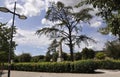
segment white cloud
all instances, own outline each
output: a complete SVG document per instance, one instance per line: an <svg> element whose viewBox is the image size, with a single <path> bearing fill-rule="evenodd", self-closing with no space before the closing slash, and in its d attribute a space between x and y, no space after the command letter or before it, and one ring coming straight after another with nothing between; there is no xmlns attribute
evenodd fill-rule
<svg viewBox="0 0 120 77"><path fill-rule="evenodd" d="M59 1L64 3L65 4L67 5L65 6L74 6L80 2L82 0L53 0L51 1L58 2ZM52 0L47 0L50 1Z"/></svg>
<svg viewBox="0 0 120 77"><path fill-rule="evenodd" d="M18 45L15 52L18 56L19 55L23 53L23 52L28 53L30 53L32 56L37 55L43 54L44 55L47 50L48 47L51 42L51 40L48 40L50 39L45 36L44 35L40 37L37 36L39 35L35 35L35 31L27 30L25 30L18 28L17 33L14 38L15 41Z"/></svg>
<svg viewBox="0 0 120 77"><path fill-rule="evenodd" d="M90 26L96 28L102 26L102 22L103 22L102 18L98 17L94 17L90 22L91 23Z"/></svg>
<svg viewBox="0 0 120 77"><path fill-rule="evenodd" d="M48 26L49 25L53 25L53 22L50 21L44 18L41 20L41 24Z"/></svg>
<svg viewBox="0 0 120 77"><path fill-rule="evenodd" d="M0 17L0 21L1 20L4 18Z"/></svg>
<svg viewBox="0 0 120 77"><path fill-rule="evenodd" d="M46 25L44 26L50 27L56 24L62 23L59 21L53 22L48 20L45 18L44 17L41 21L41 24Z"/></svg>
<svg viewBox="0 0 120 77"><path fill-rule="evenodd" d="M44 2L43 0L17 0L17 2L20 2L18 3L17 3L16 8L17 6L17 11L16 9L17 13L23 14L27 16L31 16L29 17L34 16L35 16L39 14L43 8L45 3ZM14 0L6 0L5 2L5 6L10 9L13 9L14 5L15 0L14 2Z"/></svg>
<svg viewBox="0 0 120 77"><path fill-rule="evenodd" d="M7 26L10 27L11 27L13 19L11 19L7 22Z"/></svg>
<svg viewBox="0 0 120 77"><path fill-rule="evenodd" d="M50 42L50 40L45 36L38 37L38 35L35 35L35 31L25 30L19 29L18 28L17 33L14 39L18 45L21 44L19 45L24 45L28 46L26 45L30 46L28 45L39 46L45 46L49 44Z"/></svg>
<svg viewBox="0 0 120 77"><path fill-rule="evenodd" d="M101 26L102 23L100 21L96 21L90 25L92 26L90 27L96 27L94 28Z"/></svg>
<svg viewBox="0 0 120 77"><path fill-rule="evenodd" d="M47 12L48 6L49 8L49 3L52 2L56 2L61 1L62 2L67 6L73 6L73 7L81 1L82 0L74 0L76 1L72 0L16 0L17 4L16 8L17 6L17 8L16 12L20 14L23 14L27 16L31 16L29 17L39 15L41 11L45 9ZM13 10L15 0L5 0L5 6L10 9ZM77 9L74 9L74 11L78 11L82 8L75 8ZM86 7L90 7L92 6L87 6L86 4L83 8Z"/></svg>
<svg viewBox="0 0 120 77"><path fill-rule="evenodd" d="M50 1L51 2L53 2L57 3L59 1L63 3L67 6L72 6L73 7L78 4L81 0L74 0L76 1L72 0L45 0L45 9L47 10L49 6ZM82 8L75 8L74 11L78 11ZM86 6L85 5L85 7L86 7Z"/></svg>
<svg viewBox="0 0 120 77"><path fill-rule="evenodd" d="M28 16L35 16L40 14L40 13L43 8L47 10L49 5L49 2L54 1L60 1L67 5L67 6L72 5L73 5L73 6L81 1L82 0L44 0L46 1L40 0L17 0L18 4L17 2L17 9L16 11L21 14L24 14ZM35 31L27 30L18 29L17 32L18 32L14 39L18 45L18 46L21 45L26 47L29 46L34 46L38 48L41 47L40 49L46 49L43 47L46 47L47 50L47 47L46 46L49 45L50 41L46 36L43 36L38 38L38 37L39 36L35 35ZM107 39L98 34L94 33L92 34L91 34L93 38L99 42L96 44L92 44L87 47L89 48L93 48L91 49L99 50L103 48L104 47L104 43L105 43ZM91 20L91 27L95 27L96 28L101 26L102 25L101 18L93 18L95 19ZM5 3L7 8L11 9L11 11L14 6L14 0L6 0ZM53 24L53 23L45 19L42 19L41 23L45 25ZM81 44L81 48L79 48L81 49L85 47L85 45L83 44ZM10 25L12 21L12 18L9 22ZM77 11L81 8L77 9L74 10ZM79 49L77 49L75 50L78 51ZM92 6L88 6L86 7L90 7ZM64 48L65 50L66 50L66 48ZM67 51L68 49L67 47ZM37 51L39 51L38 49Z"/></svg>

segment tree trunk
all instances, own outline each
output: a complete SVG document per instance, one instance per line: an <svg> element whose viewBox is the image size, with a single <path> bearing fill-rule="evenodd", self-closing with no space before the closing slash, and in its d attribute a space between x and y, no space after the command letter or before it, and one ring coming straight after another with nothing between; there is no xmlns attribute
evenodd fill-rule
<svg viewBox="0 0 120 77"><path fill-rule="evenodd" d="M70 45L70 49L71 61L74 61L73 52L73 46L71 42Z"/></svg>
<svg viewBox="0 0 120 77"><path fill-rule="evenodd" d="M68 30L69 28L69 44L70 52L71 58L70 56L71 61L74 61L73 53L73 49L72 38L72 31L71 27L72 27L70 24Z"/></svg>

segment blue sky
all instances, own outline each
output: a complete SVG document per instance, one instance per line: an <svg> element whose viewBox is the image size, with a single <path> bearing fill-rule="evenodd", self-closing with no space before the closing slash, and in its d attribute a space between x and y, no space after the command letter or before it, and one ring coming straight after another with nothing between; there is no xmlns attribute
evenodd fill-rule
<svg viewBox="0 0 120 77"><path fill-rule="evenodd" d="M14 39L18 45L16 48L15 53L18 55L24 53L30 53L32 55L44 55L47 50L48 45L49 47L50 41L47 37L43 35L42 37L37 37L39 36L35 35L36 30L37 30L48 25L52 24L53 23L49 21L45 19L44 20L45 13L49 5L49 2L54 1L60 1L67 5L74 5L80 1L80 0L47 0L0 0L0 6L4 6L12 10L12 9L14 5L14 1L18 2L17 3L17 9L16 11L17 13L26 15L28 18L25 20L20 20L16 15L15 24L16 28L17 26L17 33L14 38ZM110 34L106 36L99 33L96 31L101 27L105 25L105 24L102 23L102 19L100 17L96 17L96 16L89 22L92 24L81 24L83 28L82 33L82 34L86 34L87 36L91 37L97 41L97 44L93 44L93 43L86 47L91 48L97 50L102 50L100 49L104 48L104 43L109 40L116 38L114 37ZM12 21L12 15L7 13L0 12L0 22L4 22L2 23L8 22L8 24L6 25L10 26ZM86 46L83 44L81 44L81 48L78 48L76 47L75 51L78 51L85 47ZM67 47L65 45L64 49L65 51L69 51ZM74 11L76 11L80 9L79 7L78 9L74 9ZM93 14L97 11L95 9L95 11L91 13ZM88 6L86 7L90 7L92 6Z"/></svg>

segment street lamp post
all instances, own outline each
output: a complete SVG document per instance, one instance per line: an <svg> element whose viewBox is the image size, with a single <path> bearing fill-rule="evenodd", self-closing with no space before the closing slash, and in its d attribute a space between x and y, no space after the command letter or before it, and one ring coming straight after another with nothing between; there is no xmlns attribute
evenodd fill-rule
<svg viewBox="0 0 120 77"><path fill-rule="evenodd" d="M12 41L13 43L13 39L14 25L15 18L16 14L20 19L27 19L27 17L26 16L15 13L16 9L16 3L15 1L14 10L13 12L8 9L4 7L0 7L0 11L5 13L9 13L13 14L12 24L11 27L10 40L9 52L8 59L8 64L9 62L8 67L8 77L10 77L11 63L11 53L13 50L13 46Z"/></svg>

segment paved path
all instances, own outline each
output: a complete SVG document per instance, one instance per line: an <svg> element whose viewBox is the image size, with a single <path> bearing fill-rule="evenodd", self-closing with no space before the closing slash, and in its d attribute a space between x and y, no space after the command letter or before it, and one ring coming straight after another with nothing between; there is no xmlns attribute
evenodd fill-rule
<svg viewBox="0 0 120 77"><path fill-rule="evenodd" d="M91 74L77 73L49 73L35 72L31 72L17 71L11 71L11 77L120 77L120 71L114 70L115 71L107 70L98 70L96 71L100 73ZM4 74L0 77L7 77L7 71L4 71Z"/></svg>

